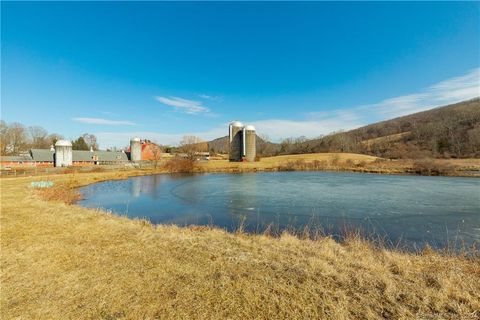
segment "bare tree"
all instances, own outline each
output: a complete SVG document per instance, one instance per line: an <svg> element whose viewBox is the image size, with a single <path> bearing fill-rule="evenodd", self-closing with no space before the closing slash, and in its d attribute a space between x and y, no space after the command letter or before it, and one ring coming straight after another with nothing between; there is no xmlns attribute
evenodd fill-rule
<svg viewBox="0 0 480 320"><path fill-rule="evenodd" d="M479 152L480 152L480 126L477 127L472 129L467 132L468 137L469 147L471 148L471 152L472 152L475 154Z"/></svg>
<svg viewBox="0 0 480 320"><path fill-rule="evenodd" d="M6 155L8 152L8 141L9 139L8 134L9 128L6 122L2 120L0 120L0 154L2 155Z"/></svg>
<svg viewBox="0 0 480 320"><path fill-rule="evenodd" d="M28 132L30 136L31 142L31 147L34 148L47 148L49 147L48 132L43 128L39 126L32 126L28 128Z"/></svg>
<svg viewBox="0 0 480 320"><path fill-rule="evenodd" d="M156 169L160 160L161 160L162 156L162 150L160 146L158 144L154 143L150 143L149 145L151 149L152 154L154 163L154 168Z"/></svg>
<svg viewBox="0 0 480 320"><path fill-rule="evenodd" d="M85 142L88 146L88 147L93 149L94 150L98 150L98 145L96 136L94 134L90 134L86 133L82 135L82 136Z"/></svg>
<svg viewBox="0 0 480 320"><path fill-rule="evenodd" d="M11 123L8 129L7 140L10 155L11 154L18 155L21 151L25 151L27 148L27 136L25 127L19 123Z"/></svg>
<svg viewBox="0 0 480 320"><path fill-rule="evenodd" d="M47 137L50 146L54 146L57 141L60 140L64 139L65 138L61 135L56 133L53 133L49 135L48 138Z"/></svg>
<svg viewBox="0 0 480 320"><path fill-rule="evenodd" d="M203 152L208 150L208 144L198 137L191 135L189 136L184 136L180 142L180 151L185 154L187 159L194 160L197 158L199 152Z"/></svg>

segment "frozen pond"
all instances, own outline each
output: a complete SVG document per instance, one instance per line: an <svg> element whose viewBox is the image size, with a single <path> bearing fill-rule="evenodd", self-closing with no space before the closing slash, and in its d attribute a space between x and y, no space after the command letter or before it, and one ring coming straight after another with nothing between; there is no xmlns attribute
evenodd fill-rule
<svg viewBox="0 0 480 320"><path fill-rule="evenodd" d="M213 225L230 230L236 230L243 220L246 232L263 232L268 226L275 234L284 229L302 230L307 226L309 230L319 230L340 239L351 229L361 230L364 235L382 237L392 246L400 242L406 248L422 248L426 242L437 248L445 247L447 241L458 247L480 242L480 179L472 178L404 176L348 173L313 172L283 172L279 173L171 175L159 175L135 177L124 180L104 182L80 188L86 198L78 203L86 207L107 209L121 215L145 218L156 224L197 225Z"/></svg>

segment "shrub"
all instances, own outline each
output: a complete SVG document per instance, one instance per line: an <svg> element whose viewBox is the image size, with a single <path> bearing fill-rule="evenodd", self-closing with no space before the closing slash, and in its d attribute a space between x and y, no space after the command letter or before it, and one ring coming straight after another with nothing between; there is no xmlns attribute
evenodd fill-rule
<svg viewBox="0 0 480 320"><path fill-rule="evenodd" d="M364 168L367 164L366 161L363 160L358 163L355 165L358 167Z"/></svg>
<svg viewBox="0 0 480 320"><path fill-rule="evenodd" d="M172 173L190 173L194 171L195 167L195 160L191 159L176 157L171 159L165 163L164 168L168 171Z"/></svg>
<svg viewBox="0 0 480 320"><path fill-rule="evenodd" d="M53 187L36 190L37 194L45 200L50 201L56 201L63 202L68 204L72 204L82 199L82 194L75 189L65 186L56 186Z"/></svg>
<svg viewBox="0 0 480 320"><path fill-rule="evenodd" d="M341 155L336 154L332 156L331 159L331 165L336 166L339 164L340 156Z"/></svg>
<svg viewBox="0 0 480 320"><path fill-rule="evenodd" d="M281 165L278 167L278 171L294 171L295 169L295 163L291 161L290 161L285 165Z"/></svg>
<svg viewBox="0 0 480 320"><path fill-rule="evenodd" d="M412 169L414 173L422 175L433 175L431 176L440 175L449 175L454 173L454 167L448 164L440 163L428 158L426 159L418 160L414 162Z"/></svg>

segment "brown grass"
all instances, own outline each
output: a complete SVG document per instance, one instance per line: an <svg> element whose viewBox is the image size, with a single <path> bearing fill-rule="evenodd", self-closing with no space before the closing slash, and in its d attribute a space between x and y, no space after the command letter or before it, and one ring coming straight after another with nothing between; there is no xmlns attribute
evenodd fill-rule
<svg viewBox="0 0 480 320"><path fill-rule="evenodd" d="M82 194L75 188L75 184L70 181L66 181L48 188L35 189L35 192L38 196L47 201L51 201L62 202L68 204L73 204L82 199Z"/></svg>
<svg viewBox="0 0 480 320"><path fill-rule="evenodd" d="M398 141L407 136L411 134L411 133L412 132L409 131L405 132L379 137L361 141L362 144L368 146L366 147L370 147L373 145L378 143L382 143L393 142Z"/></svg>
<svg viewBox="0 0 480 320"><path fill-rule="evenodd" d="M188 173L193 172L196 166L196 161L191 159L186 159L178 157L175 157L170 159L163 164L163 168L168 172L173 173Z"/></svg>
<svg viewBox="0 0 480 320"><path fill-rule="evenodd" d="M480 159L433 159L413 160L409 159L393 160L385 159L367 155L350 153L315 153L311 154L304 154L277 156L261 158L260 161L248 163L249 162L230 162L227 160L212 160L198 164L194 171L199 172L228 172L232 173L241 172L274 171L312 170L345 171L390 174L411 174L434 175L465 176L480 176Z"/></svg>
<svg viewBox="0 0 480 320"><path fill-rule="evenodd" d="M452 175L455 171L454 166L448 163L442 162L436 162L432 159L422 159L420 160L416 160L413 165L412 171L417 174L424 175Z"/></svg>
<svg viewBox="0 0 480 320"><path fill-rule="evenodd" d="M181 228L173 226L153 226L143 220L133 220L58 202L46 202L28 187L33 178L1 179L1 283L0 302L2 319L185 319L313 319L478 319L480 315L480 261L478 257L444 255L428 250L418 255L373 248L370 243L354 238L340 244L329 238L299 239L286 233L278 238L262 235L233 234L207 227ZM82 185L106 179L119 178L143 173L134 171L128 173L104 173L48 176L57 185Z"/></svg>
<svg viewBox="0 0 480 320"><path fill-rule="evenodd" d="M363 163L371 163L377 159L376 157L361 154L343 153L316 153L312 154L308 154L286 155L262 158L258 161L254 162L230 162L227 160L212 160L208 162L200 163L197 168L197 171L211 171L234 172L257 171L281 171L289 167L293 170L334 170L343 169L346 162L351 160L352 164ZM298 163L299 167L295 167Z"/></svg>

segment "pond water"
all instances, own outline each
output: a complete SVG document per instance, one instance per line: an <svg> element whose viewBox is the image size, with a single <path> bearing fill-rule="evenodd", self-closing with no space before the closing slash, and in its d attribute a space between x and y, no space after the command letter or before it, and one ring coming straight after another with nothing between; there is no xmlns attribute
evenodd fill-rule
<svg viewBox="0 0 480 320"><path fill-rule="evenodd" d="M247 232L262 232L268 228L276 235L285 229L319 231L339 239L352 230L360 230L364 236L382 237L387 245L400 246L407 249L419 249L427 243L436 248L443 248L448 244L457 248L480 242L480 178L402 176L348 173L313 172L283 172L279 173L160 175L134 177L124 180L102 182L79 189L86 198L78 203L86 207L110 210L120 215L145 218L156 224L197 225L213 225L232 231L238 229L241 223Z"/></svg>

